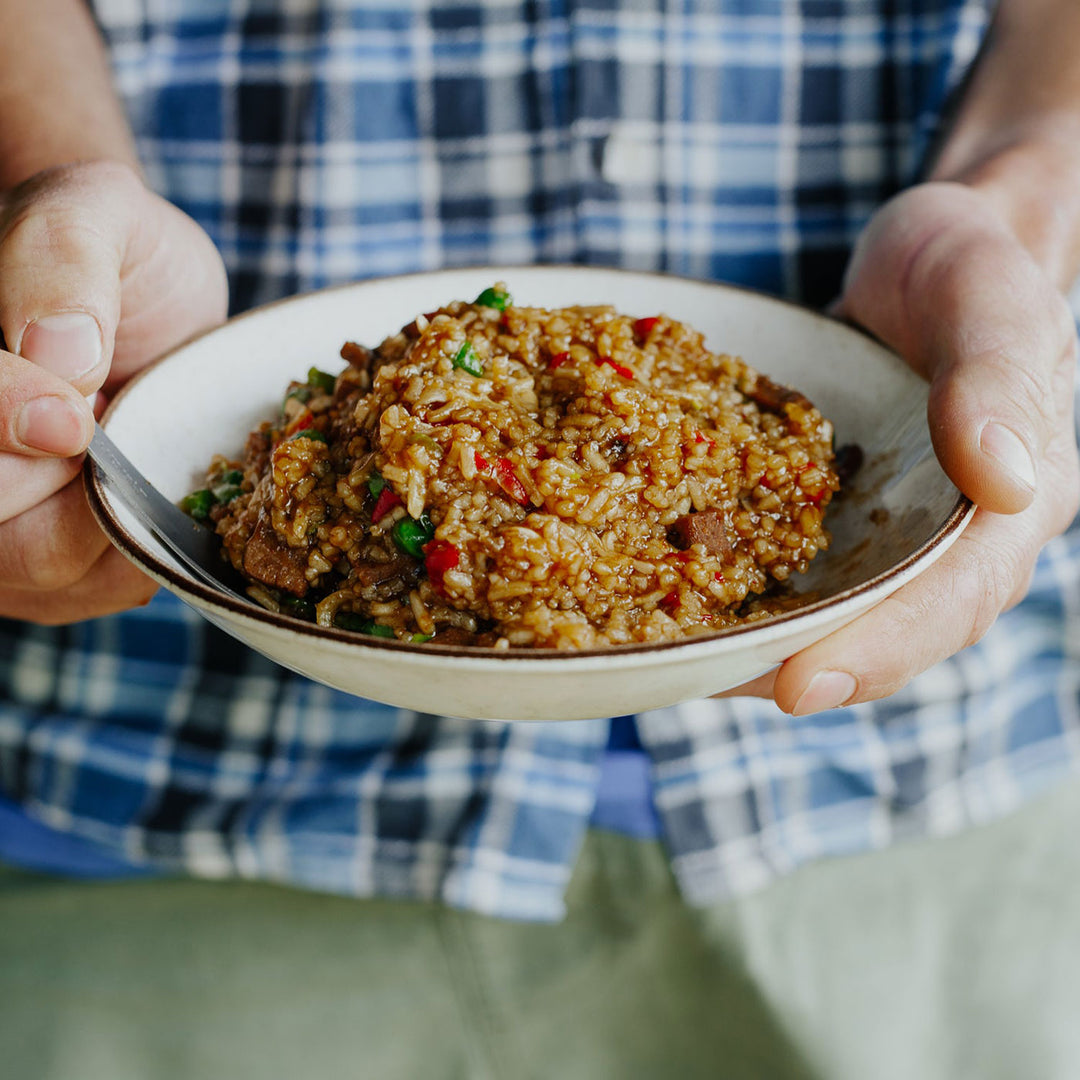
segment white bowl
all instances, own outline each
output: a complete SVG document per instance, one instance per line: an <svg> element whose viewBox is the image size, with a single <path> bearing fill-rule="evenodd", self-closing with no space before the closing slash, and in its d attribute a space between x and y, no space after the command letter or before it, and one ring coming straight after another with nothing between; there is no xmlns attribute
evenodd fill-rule
<svg viewBox="0 0 1080 1080"><path fill-rule="evenodd" d="M819 597L797 610L764 621L681 642L580 652L514 651L400 643L324 629L232 599L195 580L131 515L95 470L87 472L90 501L106 534L135 564L215 624L277 662L325 684L370 698L422 711L486 719L575 719L637 712L715 693L753 677L856 617L926 568L957 538L972 511L935 460L925 417L927 386L898 358L863 334L809 310L745 290L667 276L575 267L498 267L436 272L363 282L284 300L244 315L168 354L133 380L114 401L105 418L106 430L156 487L175 501L197 486L213 453L240 454L248 431L275 412L286 384L314 365L338 371L338 350L346 339L373 345L420 313L454 299L470 299L496 280L506 281L520 304L547 307L607 303L637 317L662 312L702 329L712 350L740 355L756 369L805 393L836 426L838 444L858 443L866 459L848 494L831 508L827 520L834 544L796 584Z"/></svg>

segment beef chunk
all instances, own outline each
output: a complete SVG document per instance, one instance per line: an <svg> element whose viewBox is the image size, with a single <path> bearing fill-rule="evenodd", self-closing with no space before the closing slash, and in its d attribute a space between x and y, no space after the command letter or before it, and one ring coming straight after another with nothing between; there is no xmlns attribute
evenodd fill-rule
<svg viewBox="0 0 1080 1080"><path fill-rule="evenodd" d="M340 351L341 358L345 360L354 368L361 371L368 371L371 367L374 354L372 350L352 341L344 343Z"/></svg>
<svg viewBox="0 0 1080 1080"><path fill-rule="evenodd" d="M289 548L277 537L267 519L261 518L244 548L243 559L243 570L250 578L302 598L309 588L305 574L307 555L306 550Z"/></svg>
<svg viewBox="0 0 1080 1080"><path fill-rule="evenodd" d="M668 538L674 547L685 550L697 544L702 544L706 551L714 555L725 556L733 550L725 514L717 508L681 516L673 523L668 532Z"/></svg>
<svg viewBox="0 0 1080 1080"><path fill-rule="evenodd" d="M766 377L759 375L753 387L747 391L747 396L765 411L784 416L786 404L795 404L807 410L813 408L812 403L802 393L777 383Z"/></svg>
<svg viewBox="0 0 1080 1080"><path fill-rule="evenodd" d="M402 552L386 562L372 560L354 563L352 569L353 579L363 587L368 587L396 578L402 578L406 584L419 580L422 563Z"/></svg>
<svg viewBox="0 0 1080 1080"><path fill-rule="evenodd" d="M471 646L476 644L476 635L462 628L452 626L438 629L433 641L438 644L447 645Z"/></svg>

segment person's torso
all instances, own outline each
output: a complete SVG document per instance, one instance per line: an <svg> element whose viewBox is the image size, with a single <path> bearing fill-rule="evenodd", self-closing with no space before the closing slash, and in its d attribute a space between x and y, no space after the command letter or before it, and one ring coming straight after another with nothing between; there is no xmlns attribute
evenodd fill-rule
<svg viewBox="0 0 1080 1080"><path fill-rule="evenodd" d="M96 0L95 9L110 45L117 78L151 182L203 224L220 247L232 274L234 308L343 280L450 265L581 261L729 280L816 302L832 296L852 240L876 205L916 176L944 101L970 61L985 29L987 0L531 0L493 3L381 3L376 0L156 0Z"/></svg>

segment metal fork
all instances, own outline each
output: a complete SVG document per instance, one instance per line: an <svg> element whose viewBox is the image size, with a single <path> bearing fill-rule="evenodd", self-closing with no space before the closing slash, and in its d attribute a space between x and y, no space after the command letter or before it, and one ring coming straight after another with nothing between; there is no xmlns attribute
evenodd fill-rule
<svg viewBox="0 0 1080 1080"><path fill-rule="evenodd" d="M243 587L240 577L222 557L220 540L212 530L199 524L161 494L128 459L99 425L95 423L95 433L87 451L94 467L119 499L158 540L204 583L217 590L221 590L246 603L253 602L239 590Z"/></svg>

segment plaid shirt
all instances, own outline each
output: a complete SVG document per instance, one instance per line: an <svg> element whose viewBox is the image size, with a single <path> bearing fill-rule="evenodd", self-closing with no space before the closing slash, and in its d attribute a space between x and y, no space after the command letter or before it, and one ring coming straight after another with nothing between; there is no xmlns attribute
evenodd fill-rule
<svg viewBox="0 0 1080 1080"><path fill-rule="evenodd" d="M584 261L726 279L817 302L834 295L851 241L877 204L916 177L944 105L974 56L987 23L983 3L964 0L498 0L483 3L274 0L102 0L95 5L151 183L205 226L229 264L235 307L360 276L481 262ZM0 791L49 825L92 839L127 859L200 875L260 877L348 894L427 897L507 917L554 919L593 805L608 721L506 725L421 715L348 697L277 669L163 594L147 608L58 630L0 622ZM638 716L665 840L685 897L703 903L761 885L814 857L878 848L904 836L939 835L1001 814L1075 767L1080 743L1080 537L1075 530L1045 550L1028 601L1004 616L985 639L889 699L794 722L758 700L700 701Z"/></svg>

